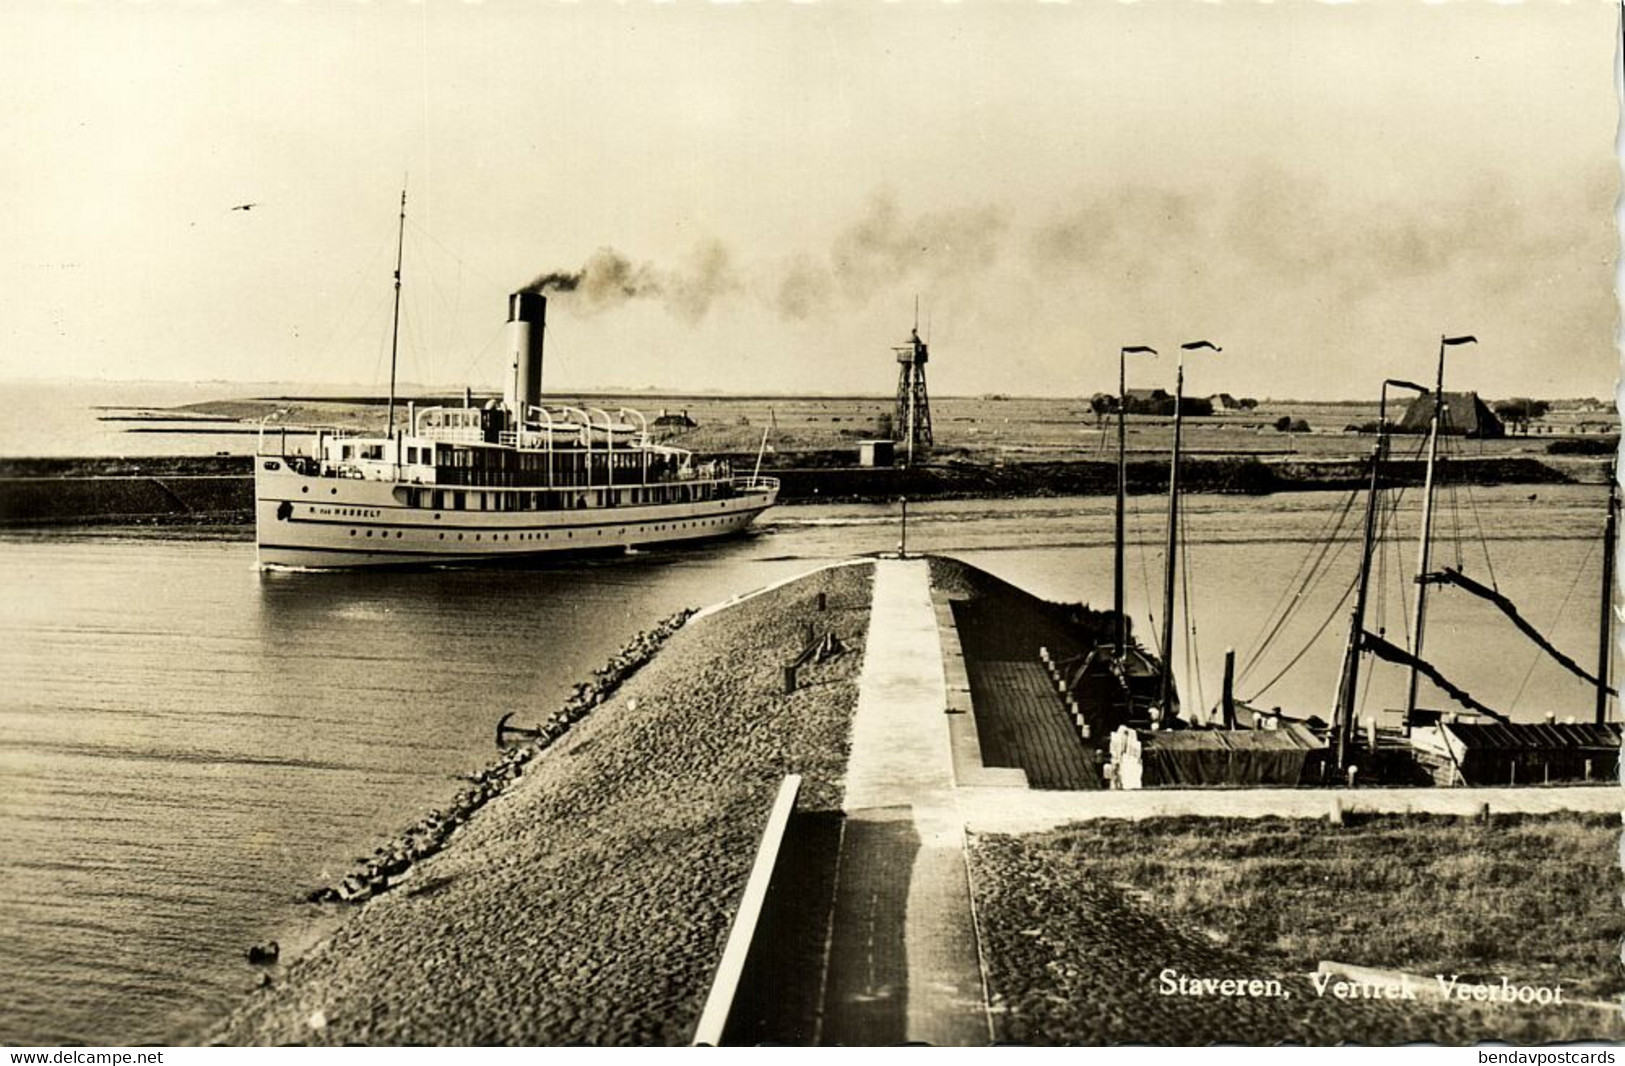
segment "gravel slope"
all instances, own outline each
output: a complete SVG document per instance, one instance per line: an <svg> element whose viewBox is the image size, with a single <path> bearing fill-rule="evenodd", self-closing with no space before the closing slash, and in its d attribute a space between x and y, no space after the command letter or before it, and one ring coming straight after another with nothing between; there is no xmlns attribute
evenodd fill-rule
<svg viewBox="0 0 1625 1066"><path fill-rule="evenodd" d="M658 655L557 743L524 765L522 778L456 830L444 851L416 865L404 882L368 903L324 943L247 1001L208 1040L223 1044L676 1044L688 1041L741 893L773 794L785 773L803 773L802 810L838 810L869 606L872 567L862 564L818 572L678 630ZM803 688L784 696L781 669L803 646L807 621L837 632L850 651L803 671ZM818 614L813 603L820 590L828 594L828 611Z"/></svg>

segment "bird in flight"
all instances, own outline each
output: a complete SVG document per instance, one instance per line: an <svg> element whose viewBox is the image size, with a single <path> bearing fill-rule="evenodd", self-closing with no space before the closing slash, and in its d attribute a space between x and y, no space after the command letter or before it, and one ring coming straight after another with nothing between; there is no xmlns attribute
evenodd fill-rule
<svg viewBox="0 0 1625 1066"><path fill-rule="evenodd" d="M259 205L257 203L247 203L234 206L229 210L234 211L242 211L246 212Z"/></svg>

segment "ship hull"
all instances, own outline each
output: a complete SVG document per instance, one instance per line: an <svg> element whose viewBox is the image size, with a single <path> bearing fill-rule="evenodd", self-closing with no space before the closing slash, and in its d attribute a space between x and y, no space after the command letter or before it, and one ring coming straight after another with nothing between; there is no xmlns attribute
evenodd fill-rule
<svg viewBox="0 0 1625 1066"><path fill-rule="evenodd" d="M282 463L272 472L263 461L256 473L257 561L261 569L341 569L461 564L629 549L714 539L740 534L776 500L777 488L749 491L721 500L592 508L570 511L439 511L401 504L393 482L310 477L290 471Z"/></svg>

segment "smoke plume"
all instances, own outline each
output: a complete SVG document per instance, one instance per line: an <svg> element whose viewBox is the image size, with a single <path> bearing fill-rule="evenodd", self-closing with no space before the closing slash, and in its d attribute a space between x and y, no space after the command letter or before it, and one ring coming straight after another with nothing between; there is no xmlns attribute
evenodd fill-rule
<svg viewBox="0 0 1625 1066"><path fill-rule="evenodd" d="M873 197L863 215L835 237L825 258L802 253L781 262L773 273L776 280L767 287L769 302L784 318L804 319L838 296L847 306L862 306L877 293L902 283L930 290L950 281L977 276L991 268L999 257L1006 226L1002 211L988 206L906 216L889 194Z"/></svg>
<svg viewBox="0 0 1625 1066"><path fill-rule="evenodd" d="M527 291L549 294L573 294L573 306L586 315L612 310L636 299L660 300L671 313L693 324L703 319L717 300L741 288L729 251L718 242L712 241L698 245L684 265L666 270L649 263L636 264L614 248L602 247L590 256L578 271L551 271L540 274L523 287Z"/></svg>

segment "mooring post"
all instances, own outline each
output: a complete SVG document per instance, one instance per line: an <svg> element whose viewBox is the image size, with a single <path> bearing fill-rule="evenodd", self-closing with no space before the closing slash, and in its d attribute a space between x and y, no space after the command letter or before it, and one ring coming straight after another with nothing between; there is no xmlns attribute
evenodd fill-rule
<svg viewBox="0 0 1625 1066"><path fill-rule="evenodd" d="M825 612L827 605L827 592L820 591L817 595L816 600L816 610L819 612Z"/></svg>
<svg viewBox="0 0 1625 1066"><path fill-rule="evenodd" d="M797 668L795 664L783 666L784 691L786 695L795 693L797 682Z"/></svg>
<svg viewBox="0 0 1625 1066"><path fill-rule="evenodd" d="M1235 653L1233 648L1227 648L1225 652L1222 697L1222 724L1224 729L1234 729L1236 719L1234 693L1234 677Z"/></svg>
<svg viewBox="0 0 1625 1066"><path fill-rule="evenodd" d="M1330 804L1328 816L1328 821L1331 826L1342 826L1344 823L1344 815L1340 797L1333 795L1330 799Z"/></svg>

